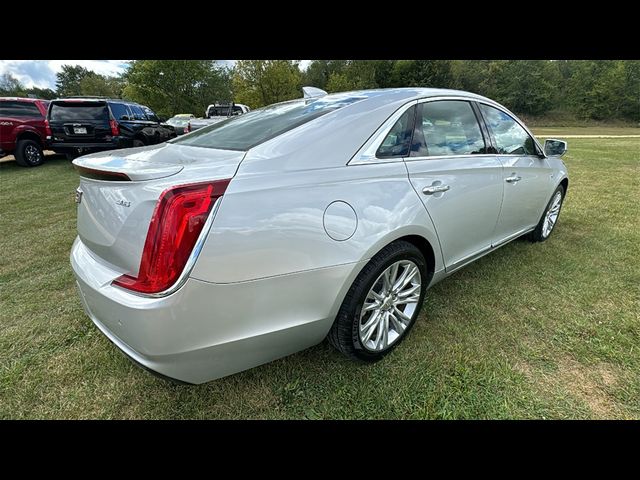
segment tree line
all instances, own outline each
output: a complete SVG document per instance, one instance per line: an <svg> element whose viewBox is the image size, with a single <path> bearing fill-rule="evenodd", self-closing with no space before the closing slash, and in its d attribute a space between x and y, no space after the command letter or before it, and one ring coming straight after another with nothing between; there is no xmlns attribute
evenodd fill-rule
<svg viewBox="0 0 640 480"><path fill-rule="evenodd" d="M0 96L35 96L46 99L77 95L96 95L128 99L147 105L163 116L171 116L177 113L194 113L200 116L207 105L215 101L234 101L255 108L277 102L301 97L302 86L314 86L332 92L360 89L414 86L459 89L474 92L496 100L517 113L535 116L558 113L583 119L640 121L640 61L610 60L353 60L315 60L302 72L298 61L280 60L238 60L231 69L211 60L141 60L130 62L124 73L116 77L103 76L80 66L64 65L57 75L56 90L25 87L9 73L0 77Z"/></svg>

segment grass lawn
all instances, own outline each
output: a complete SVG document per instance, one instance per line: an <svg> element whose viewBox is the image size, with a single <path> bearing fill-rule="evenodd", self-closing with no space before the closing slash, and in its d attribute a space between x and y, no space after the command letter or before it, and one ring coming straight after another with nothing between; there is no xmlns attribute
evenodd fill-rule
<svg viewBox="0 0 640 480"><path fill-rule="evenodd" d="M358 365L337 354L326 342L290 357L200 386L178 386L159 379L132 365L97 329L84 314L76 293L68 257L75 234L75 206L72 198L79 178L65 158L52 158L39 168L24 169L11 162L0 163L0 418L640 418L640 138L615 139L572 139L565 159L571 174L568 196L556 229L548 242L533 245L519 239L456 273L429 291L420 319L403 345L383 361L373 365Z"/></svg>
<svg viewBox="0 0 640 480"><path fill-rule="evenodd" d="M589 127L532 127L531 129L534 135L543 138L547 138L555 136L562 138L563 135L601 135L605 136L628 135L640 135L640 128L632 127L598 127L593 126Z"/></svg>

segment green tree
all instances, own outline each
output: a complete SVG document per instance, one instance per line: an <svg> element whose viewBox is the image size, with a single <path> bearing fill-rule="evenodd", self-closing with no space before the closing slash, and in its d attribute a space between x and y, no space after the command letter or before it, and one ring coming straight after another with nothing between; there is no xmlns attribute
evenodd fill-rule
<svg viewBox="0 0 640 480"><path fill-rule="evenodd" d="M95 72L89 70L81 66L73 65L63 65L60 72L56 73L56 87L58 95L62 97L82 95L81 83L86 77L97 76Z"/></svg>
<svg viewBox="0 0 640 480"><path fill-rule="evenodd" d="M53 90L46 88L30 87L32 88L25 89L24 93L28 96L32 96L36 98L49 100L57 98L57 93Z"/></svg>
<svg viewBox="0 0 640 480"><path fill-rule="evenodd" d="M543 114L556 105L558 87L561 77L557 63L539 60L522 60L501 62L495 78L496 82L492 89L495 100L500 102L517 113L536 115Z"/></svg>
<svg viewBox="0 0 640 480"><path fill-rule="evenodd" d="M237 102L246 104L253 108L259 107L282 101L301 97L302 75L296 61L278 60L240 60L236 63L233 73L232 81L234 97Z"/></svg>
<svg viewBox="0 0 640 480"><path fill-rule="evenodd" d="M453 82L453 78L451 72L451 62L447 60L400 60L395 62L390 73L390 85L398 87L405 86L440 88L450 88Z"/></svg>
<svg viewBox="0 0 640 480"><path fill-rule="evenodd" d="M7 72L0 76L0 96L22 96L26 93L24 87L21 82L10 73Z"/></svg>
<svg viewBox="0 0 640 480"><path fill-rule="evenodd" d="M79 85L79 90L81 95L90 96L104 96L114 98L119 98L121 95L123 86L121 80L117 77L107 77L97 74L88 75L81 79Z"/></svg>
<svg viewBox="0 0 640 480"><path fill-rule="evenodd" d="M346 60L314 60L309 65L302 75L302 81L304 86L313 86L318 88L325 89L331 75L336 74L343 73L348 63Z"/></svg>
<svg viewBox="0 0 640 480"><path fill-rule="evenodd" d="M325 87L327 92L332 93L353 90L357 88L352 81L345 73L334 72L330 74L329 79Z"/></svg>
<svg viewBox="0 0 640 480"><path fill-rule="evenodd" d="M621 107L620 112L623 117L640 123L640 61L636 60L628 60L623 62L623 68L624 86L621 101Z"/></svg>
<svg viewBox="0 0 640 480"><path fill-rule="evenodd" d="M180 113L190 113L202 115L208 104L218 101L225 101L231 99L228 74L212 60L140 60L131 62L123 77L125 84L122 93L123 97L147 105L163 116L170 116Z"/></svg>

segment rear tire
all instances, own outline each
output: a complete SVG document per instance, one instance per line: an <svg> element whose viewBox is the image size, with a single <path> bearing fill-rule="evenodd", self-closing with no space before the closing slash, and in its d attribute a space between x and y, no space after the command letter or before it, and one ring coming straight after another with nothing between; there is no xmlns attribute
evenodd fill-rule
<svg viewBox="0 0 640 480"><path fill-rule="evenodd" d="M41 145L36 141L29 139L22 139L17 142L17 145L14 154L17 164L24 167L33 167L41 165L44 161L44 154Z"/></svg>
<svg viewBox="0 0 640 480"><path fill-rule="evenodd" d="M551 197L536 228L529 234L528 239L533 243L547 240L555 228L558 221L565 194L564 187L559 185Z"/></svg>
<svg viewBox="0 0 640 480"><path fill-rule="evenodd" d="M134 139L133 142L133 147L141 147L145 146L145 144L142 140L138 139Z"/></svg>
<svg viewBox="0 0 640 480"><path fill-rule="evenodd" d="M329 342L339 351L349 357L367 362L374 362L380 360L398 345L406 336L414 324L422 305L428 281L426 260L421 252L415 245L402 240L391 243L374 256L357 277L346 295L335 321L328 335ZM385 288L384 276L388 271L393 275L394 265L398 265L395 271L395 281L391 277L391 283L399 286L395 289ZM410 274L416 266L418 272ZM402 278L406 271L407 277L403 282ZM418 284L419 293L415 291Z"/></svg>

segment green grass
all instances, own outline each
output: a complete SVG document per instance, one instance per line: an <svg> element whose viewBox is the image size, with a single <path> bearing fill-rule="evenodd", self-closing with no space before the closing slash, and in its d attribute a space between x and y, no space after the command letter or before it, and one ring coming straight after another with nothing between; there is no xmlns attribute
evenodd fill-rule
<svg viewBox="0 0 640 480"><path fill-rule="evenodd" d="M597 127L593 126L579 127L546 127L531 127L533 134L541 138L557 136L562 137L562 135L640 135L640 128L630 127Z"/></svg>
<svg viewBox="0 0 640 480"><path fill-rule="evenodd" d="M68 256L75 233L75 207L72 196L79 179L67 161L58 157L35 169L18 168L12 161L0 165L0 418L636 418L640 415L640 139L617 139L572 139L565 161L571 173L569 192L557 229L547 243L535 244L517 240L457 273L429 291L419 322L401 347L383 361L373 365L354 364L330 348L326 342L287 358L200 386L180 386L167 383L132 365L85 317L75 291Z"/></svg>

